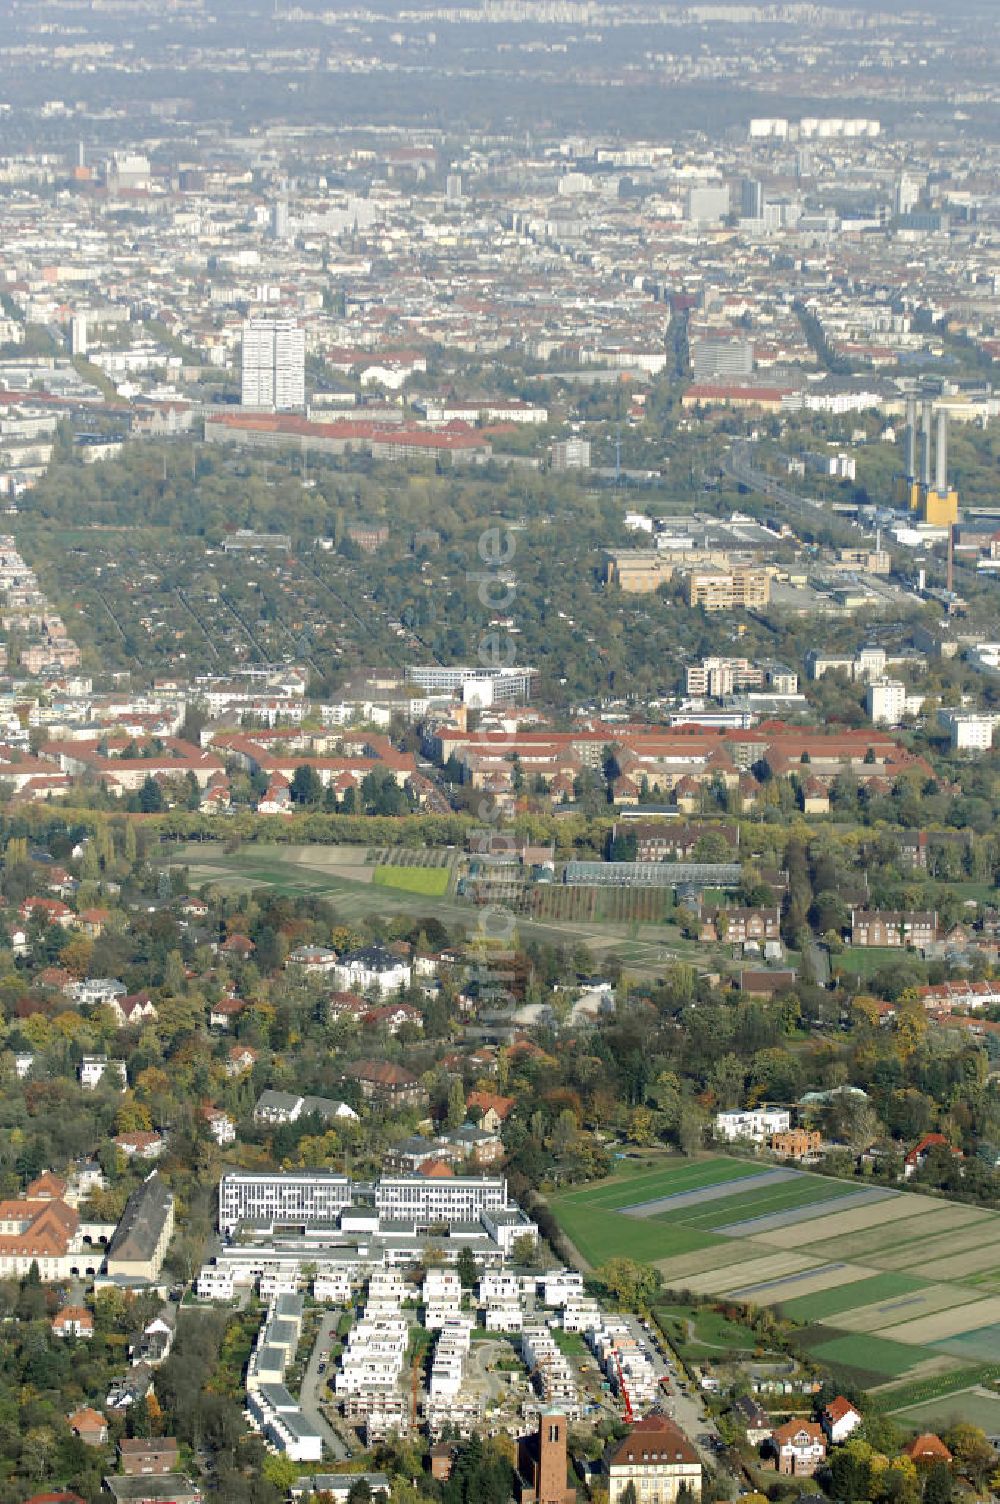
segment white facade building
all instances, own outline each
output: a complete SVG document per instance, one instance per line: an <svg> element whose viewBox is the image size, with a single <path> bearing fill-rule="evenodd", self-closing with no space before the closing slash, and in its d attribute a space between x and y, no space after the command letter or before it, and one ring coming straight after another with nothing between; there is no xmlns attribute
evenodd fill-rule
<svg viewBox="0 0 1000 1504"><path fill-rule="evenodd" d="M791 1124L791 1115L789 1109L763 1107L739 1111L721 1111L715 1116L715 1136L730 1141L744 1139L761 1142L771 1134L789 1131Z"/></svg>
<svg viewBox="0 0 1000 1504"><path fill-rule="evenodd" d="M351 1204L352 1186L348 1177L327 1171L311 1170L298 1172L232 1172L222 1176L219 1187L219 1229L226 1234L231 1233L240 1221L313 1223L317 1222L335 1222L339 1211Z"/></svg>
<svg viewBox="0 0 1000 1504"><path fill-rule="evenodd" d="M941 708L938 713L939 724L948 732L952 751L984 751L992 748L995 719L990 715L952 709Z"/></svg>
<svg viewBox="0 0 1000 1504"><path fill-rule="evenodd" d="M881 678L869 684L866 691L866 711L874 725L897 726L900 722L905 711L906 701L906 687L901 681Z"/></svg>
<svg viewBox="0 0 1000 1504"><path fill-rule="evenodd" d="M273 411L285 411L303 408L305 404L305 333L292 319L251 318L244 322L242 335L241 402L244 407Z"/></svg>

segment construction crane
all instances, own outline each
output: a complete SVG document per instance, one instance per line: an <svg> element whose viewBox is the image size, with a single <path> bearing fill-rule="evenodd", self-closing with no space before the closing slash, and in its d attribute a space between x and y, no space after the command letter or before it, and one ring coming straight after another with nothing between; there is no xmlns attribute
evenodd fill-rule
<svg viewBox="0 0 1000 1504"><path fill-rule="evenodd" d="M626 1384L620 1354L616 1349L615 1354L619 1391L624 1402L624 1418L627 1425L632 1425L634 1421L634 1415L628 1390Z"/></svg>

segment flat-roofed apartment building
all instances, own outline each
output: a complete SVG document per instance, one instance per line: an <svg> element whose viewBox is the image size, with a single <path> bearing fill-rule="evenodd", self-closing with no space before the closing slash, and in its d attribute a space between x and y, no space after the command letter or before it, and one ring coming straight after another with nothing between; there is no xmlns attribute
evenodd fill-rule
<svg viewBox="0 0 1000 1504"><path fill-rule="evenodd" d="M770 575L766 569L743 567L728 571L706 570L692 570L688 576L688 602L691 607L703 606L706 611L761 608L770 602Z"/></svg>

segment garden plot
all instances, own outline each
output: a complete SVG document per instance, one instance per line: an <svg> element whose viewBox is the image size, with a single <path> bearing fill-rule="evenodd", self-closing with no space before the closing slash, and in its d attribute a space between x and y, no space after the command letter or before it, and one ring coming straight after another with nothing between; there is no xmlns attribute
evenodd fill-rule
<svg viewBox="0 0 1000 1504"><path fill-rule="evenodd" d="M979 1298L976 1292L951 1285L930 1284L921 1289L897 1295L892 1298L858 1307L837 1316L836 1325L847 1330L864 1331L883 1331L890 1326L911 1321L943 1311L953 1310L964 1304L971 1304Z"/></svg>
<svg viewBox="0 0 1000 1504"><path fill-rule="evenodd" d="M1000 1297L991 1297L984 1300L974 1301L915 1320L892 1326L887 1325L880 1330L880 1335L898 1342L919 1345L941 1343L957 1334L1000 1323Z"/></svg>
<svg viewBox="0 0 1000 1504"><path fill-rule="evenodd" d="M745 1237L757 1237L783 1228L816 1221L816 1204L812 1202L802 1206L787 1208L715 1229L726 1236ZM898 1194L889 1190L875 1189L865 1189L845 1194L838 1202L836 1217L848 1216L852 1209L860 1209L876 1201L881 1202Z"/></svg>

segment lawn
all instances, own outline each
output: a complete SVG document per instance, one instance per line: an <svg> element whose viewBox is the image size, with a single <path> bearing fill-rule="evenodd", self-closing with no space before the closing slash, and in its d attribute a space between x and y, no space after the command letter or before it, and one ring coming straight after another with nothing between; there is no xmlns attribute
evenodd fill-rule
<svg viewBox="0 0 1000 1504"><path fill-rule="evenodd" d="M880 970L898 964L900 959L921 961L918 953L903 947L860 947L852 949L847 948L831 957L831 965L834 972L841 971L847 974L863 977L870 977Z"/></svg>
<svg viewBox="0 0 1000 1504"><path fill-rule="evenodd" d="M378 867L373 874L373 885L429 896L443 896L447 891L449 879L448 869L425 867L392 865Z"/></svg>
<svg viewBox="0 0 1000 1504"><path fill-rule="evenodd" d="M755 1333L747 1326L729 1319L708 1307L671 1305L657 1308L656 1315L672 1346L681 1351L683 1356L696 1359L718 1357L720 1351L726 1354L755 1351L760 1345Z"/></svg>
<svg viewBox="0 0 1000 1504"><path fill-rule="evenodd" d="M827 1290L781 1302L781 1314L796 1321L807 1323L822 1322L840 1313L912 1293L925 1287L925 1282L908 1276L886 1273L832 1287Z"/></svg>

